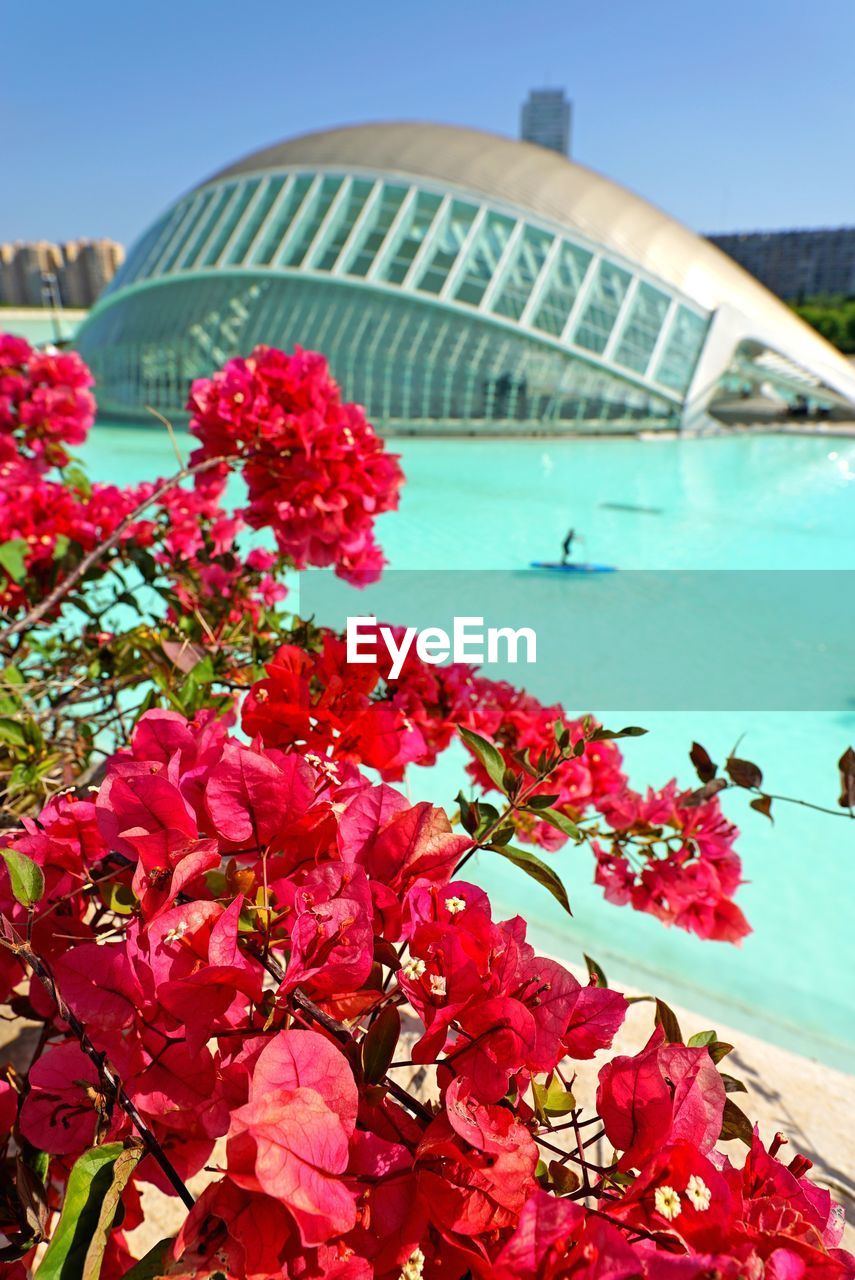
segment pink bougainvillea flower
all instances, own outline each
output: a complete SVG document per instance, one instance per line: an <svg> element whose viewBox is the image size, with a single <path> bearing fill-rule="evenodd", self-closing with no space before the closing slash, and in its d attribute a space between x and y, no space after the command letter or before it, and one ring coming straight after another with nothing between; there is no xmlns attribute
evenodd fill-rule
<svg viewBox="0 0 855 1280"><path fill-rule="evenodd" d="M235 847L248 846L260 852L288 825L305 815L314 798L314 775L309 765L298 755L288 755L278 764L259 752L235 743L228 743L224 748L221 759L209 775L205 794L210 819L217 834Z"/></svg>
<svg viewBox="0 0 855 1280"><path fill-rule="evenodd" d="M84 942L70 949L55 962L54 974L64 998L72 1011L90 1030L115 1031L131 1026L142 997L142 991L123 944L100 945Z"/></svg>
<svg viewBox="0 0 855 1280"><path fill-rule="evenodd" d="M538 1157L536 1145L523 1124L516 1120L501 1144L488 1144L489 1150L471 1144L456 1131L447 1115L441 1113L430 1123L418 1148L416 1164L419 1174L419 1194L424 1196L430 1221L444 1237L452 1241L457 1237L475 1237L515 1226L526 1199L534 1189L533 1176ZM477 1126L479 1144L481 1126Z"/></svg>
<svg viewBox="0 0 855 1280"><path fill-rule="evenodd" d="M36 1149L56 1154L79 1153L93 1142L98 1119L99 1077L96 1067L75 1041L49 1047L38 1059L29 1070L29 1091L22 1105L20 1119L21 1132Z"/></svg>
<svg viewBox="0 0 855 1280"><path fill-rule="evenodd" d="M646 1047L635 1056L616 1056L600 1070L597 1106L610 1142L623 1153L619 1162L620 1169L639 1168L655 1153L670 1142L690 1142L702 1153L711 1150L720 1133L725 1100L724 1084L706 1049L665 1043L662 1027L657 1027Z"/></svg>
<svg viewBox="0 0 855 1280"><path fill-rule="evenodd" d="M588 1215L582 1206L550 1195L538 1189L527 1201L520 1215L516 1229L499 1253L489 1273L496 1280L637 1280L649 1275L651 1280L661 1280L666 1271L643 1270L637 1252L628 1243L622 1232L609 1222Z"/></svg>
<svg viewBox="0 0 855 1280"><path fill-rule="evenodd" d="M174 864L175 855L199 836L196 821L179 788L168 779L161 766L151 766L141 762L118 759L102 784L96 805L100 831L107 845L135 861L139 859L148 870L166 869Z"/></svg>
<svg viewBox="0 0 855 1280"><path fill-rule="evenodd" d="M289 903L291 953L286 972L286 983L289 988L300 985L316 996L358 989L368 977L373 961L374 936L372 898L367 878L362 867L339 864L325 864L299 877L297 882L284 882L293 895Z"/></svg>
<svg viewBox="0 0 855 1280"><path fill-rule="evenodd" d="M369 877L402 893L419 878L443 883L449 879L455 865L472 843L467 836L454 834L445 812L423 801L413 805L390 802L386 796L374 797L362 791L352 801L339 826L343 858L361 863Z"/></svg>
<svg viewBox="0 0 855 1280"><path fill-rule="evenodd" d="M261 1052L252 1075L248 1104L233 1111L228 1150L230 1171L234 1157L242 1170L232 1175L250 1190L260 1190L282 1203L292 1213L304 1243L312 1246L352 1227L356 1219L356 1200L341 1178L348 1161L348 1142L355 1128L357 1109L357 1091L351 1070L341 1052L325 1037L312 1031L283 1031Z"/></svg>
<svg viewBox="0 0 855 1280"><path fill-rule="evenodd" d="M193 383L188 406L191 413L190 429L201 442L192 462L232 454L240 457L250 501L241 514L252 528L272 528L280 552L298 567L333 565L337 574L359 585L377 578L384 562L373 538L373 522L379 513L396 508L403 478L396 455L389 454L358 406L343 403L323 356L296 348L293 354L258 346L247 359L230 360L222 371Z"/></svg>

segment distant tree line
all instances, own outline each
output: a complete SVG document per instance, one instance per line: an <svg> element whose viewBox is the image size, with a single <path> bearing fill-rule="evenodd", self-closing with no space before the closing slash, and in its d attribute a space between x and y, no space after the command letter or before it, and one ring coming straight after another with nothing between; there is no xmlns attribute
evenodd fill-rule
<svg viewBox="0 0 855 1280"><path fill-rule="evenodd" d="M855 354L855 297L839 295L823 295L802 299L792 305L796 313L819 332L842 352L846 354Z"/></svg>

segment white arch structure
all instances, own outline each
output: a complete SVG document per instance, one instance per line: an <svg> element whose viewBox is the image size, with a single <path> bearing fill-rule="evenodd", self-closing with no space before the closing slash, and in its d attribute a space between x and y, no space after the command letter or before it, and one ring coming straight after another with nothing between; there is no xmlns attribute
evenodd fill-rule
<svg viewBox="0 0 855 1280"><path fill-rule="evenodd" d="M855 374L835 350L719 250L633 194L543 148L473 131L425 124L377 124L310 134L253 154L209 179L174 203L143 236L80 332L80 347L95 369L102 413L141 416L145 403L174 414L182 408L190 380L259 342L324 350L346 396L363 402L378 425L397 430L501 430L503 425L548 431L704 426L722 405L772 390L769 416L781 416L797 399L828 415L851 416L855 410Z"/></svg>

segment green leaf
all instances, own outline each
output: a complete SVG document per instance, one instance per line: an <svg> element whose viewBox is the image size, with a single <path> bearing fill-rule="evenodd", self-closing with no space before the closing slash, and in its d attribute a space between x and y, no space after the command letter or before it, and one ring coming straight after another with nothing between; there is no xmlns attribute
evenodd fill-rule
<svg viewBox="0 0 855 1280"><path fill-rule="evenodd" d="M550 1183L558 1196L570 1194L580 1188L581 1182L579 1175L558 1160L551 1160L548 1167Z"/></svg>
<svg viewBox="0 0 855 1280"><path fill-rule="evenodd" d="M595 978L597 987L608 988L608 982L604 971L598 963L588 955L583 953L583 957L590 977Z"/></svg>
<svg viewBox="0 0 855 1280"><path fill-rule="evenodd" d="M461 789L456 798L459 811L459 819L461 824L470 835L474 834L477 827L477 816L473 813L471 805Z"/></svg>
<svg viewBox="0 0 855 1280"><path fill-rule="evenodd" d="M121 1280L157 1280L164 1275L169 1253L174 1243L174 1238L165 1238L152 1247L133 1267L124 1274Z"/></svg>
<svg viewBox="0 0 855 1280"><path fill-rule="evenodd" d="M706 1047L717 1043L717 1032L710 1030L697 1033L691 1036L686 1043L688 1047Z"/></svg>
<svg viewBox="0 0 855 1280"><path fill-rule="evenodd" d="M8 540L0 544L0 565L10 579L17 584L24 581L26 577L26 564L25 557L28 547L27 542L22 538Z"/></svg>
<svg viewBox="0 0 855 1280"><path fill-rule="evenodd" d="M540 810L550 808L559 797L556 793L551 795L543 794L536 794L529 797L526 802L526 807L535 810Z"/></svg>
<svg viewBox="0 0 855 1280"><path fill-rule="evenodd" d="M142 1142L136 1141L123 1150L112 1167L112 1181L101 1203L97 1221L84 1261L81 1280L98 1280L102 1265L105 1251L123 1192L135 1168L145 1153Z"/></svg>
<svg viewBox="0 0 855 1280"><path fill-rule="evenodd" d="M204 658L194 664L177 694L177 700L184 711L192 710L206 689L215 679L215 673L211 656L207 653Z"/></svg>
<svg viewBox="0 0 855 1280"><path fill-rule="evenodd" d="M19 722L9 717L0 717L0 740L10 745L23 747L27 746L27 738L23 728Z"/></svg>
<svg viewBox="0 0 855 1280"><path fill-rule="evenodd" d="M494 848L507 845L513 838L516 833L515 829L512 823L507 823L494 832L490 841L489 847Z"/></svg>
<svg viewBox="0 0 855 1280"><path fill-rule="evenodd" d="M655 1025L661 1026L669 1043L683 1043L682 1033L676 1015L665 1002L657 997L656 1004Z"/></svg>
<svg viewBox="0 0 855 1280"><path fill-rule="evenodd" d="M724 1083L726 1094L740 1092L748 1093L747 1088L743 1082L737 1078L722 1072L720 1077Z"/></svg>
<svg viewBox="0 0 855 1280"><path fill-rule="evenodd" d="M35 720L30 717L21 721L21 727L28 743L38 751L44 750L45 746L45 741L41 730Z"/></svg>
<svg viewBox="0 0 855 1280"><path fill-rule="evenodd" d="M485 800L479 800L472 803L472 810L476 819L475 839L495 824L499 817L498 809Z"/></svg>
<svg viewBox="0 0 855 1280"><path fill-rule="evenodd" d="M52 557L54 561L60 561L66 554L70 545L70 540L67 535L59 533L56 537Z"/></svg>
<svg viewBox="0 0 855 1280"><path fill-rule="evenodd" d="M126 1147L122 1142L115 1142L92 1148L77 1159L70 1173L59 1221L36 1274L37 1280L97 1280L103 1258L103 1254L121 1193L143 1153L141 1143Z"/></svg>
<svg viewBox="0 0 855 1280"><path fill-rule="evenodd" d="M138 900L132 888L128 885L119 881L111 881L99 883L98 890L102 902L113 912L120 915L131 915L139 905Z"/></svg>
<svg viewBox="0 0 855 1280"><path fill-rule="evenodd" d="M595 729L590 738L591 741L612 740L630 737L644 736L648 731L646 729L636 726L627 726L620 730L616 731L609 730L601 727Z"/></svg>
<svg viewBox="0 0 855 1280"><path fill-rule="evenodd" d="M725 1102L720 1140L725 1141L738 1139L751 1148L753 1137L753 1128L749 1119L741 1109L728 1097Z"/></svg>
<svg viewBox="0 0 855 1280"><path fill-rule="evenodd" d="M498 789L504 791L504 781L505 763L500 753L493 744L473 731L459 725L458 732L464 742L483 765L491 779Z"/></svg>
<svg viewBox="0 0 855 1280"><path fill-rule="evenodd" d="M734 1045L725 1042L717 1041L713 1044L708 1046L708 1050L714 1063L718 1064L723 1058L733 1051Z"/></svg>
<svg viewBox="0 0 855 1280"><path fill-rule="evenodd" d="M10 878L13 895L21 905L28 908L33 906L39 902L44 892L44 875L39 865L26 855L11 849L0 849L0 855L5 861Z"/></svg>
<svg viewBox="0 0 855 1280"><path fill-rule="evenodd" d="M572 1093L565 1089L560 1080L556 1078L550 1078L547 1083L543 1084L532 1081L532 1089L537 1108L543 1115L556 1116L565 1115L574 1109L576 1105L575 1099Z"/></svg>
<svg viewBox="0 0 855 1280"><path fill-rule="evenodd" d="M87 500L92 495L92 486L87 476L80 466L68 466L63 473L63 477L67 487L75 489Z"/></svg>
<svg viewBox="0 0 855 1280"><path fill-rule="evenodd" d="M544 820L570 838L576 840L580 838L580 832L575 823L560 812L550 807L539 810L538 817Z"/></svg>
<svg viewBox="0 0 855 1280"><path fill-rule="evenodd" d="M382 1081L393 1059L400 1033L401 1022L397 1008L393 1005L387 1005L373 1021L361 1043L361 1052L364 1078L367 1084L376 1084Z"/></svg>
<svg viewBox="0 0 855 1280"><path fill-rule="evenodd" d="M560 879L552 869L532 853L514 846L508 846L494 850L518 867L548 890L556 899L568 914L572 914L566 891Z"/></svg>

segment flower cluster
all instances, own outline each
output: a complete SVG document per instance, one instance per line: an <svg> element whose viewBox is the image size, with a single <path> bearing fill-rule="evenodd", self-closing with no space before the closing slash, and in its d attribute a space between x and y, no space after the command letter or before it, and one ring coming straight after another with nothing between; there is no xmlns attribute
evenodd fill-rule
<svg viewBox="0 0 855 1280"><path fill-rule="evenodd" d="M380 570L371 530L376 513L395 507L402 474L356 406L344 404L321 356L259 348L246 360L232 360L212 378L195 382L189 404L193 430L202 443L191 460L196 472L192 489L159 481L124 491L107 485L85 490L43 478L40 463L20 457L6 462L0 499L0 534L21 550L20 573L6 572L0 603L11 609L48 591L61 576L67 559L88 552L127 515L160 493L154 508L129 526L125 543L152 549L157 567L171 579L171 615L205 615L210 635L247 617L254 625L285 596L276 574L283 561L259 547L242 554L235 542L244 523L273 531L281 555L298 565L334 563L344 577L364 581ZM389 683L388 652L379 646L376 664L347 668L342 640L325 633L319 652L283 647L244 709L244 727L271 745L305 744L318 754L376 768L387 781L400 780L408 763L432 764L461 725L493 740L508 768L518 769L521 755L534 760L554 742L554 722L562 722L579 748L549 779L550 807L574 823L599 812L611 826L596 843L597 877L609 900L626 904L705 937L739 942L749 927L732 897L741 880L741 865L732 847L738 831L724 819L715 795L700 804L673 783L644 797L629 789L619 748L612 741L588 740L586 724L502 682L491 681L460 665L429 667L410 651L399 679ZM5 339L9 403L16 402L20 419L41 388L29 383L41 359L17 339ZM568 839L565 832L530 809L513 814L518 838L554 851ZM227 475L240 466L249 491L248 507L230 514L221 505ZM54 376L66 370L68 400L92 379L76 356L52 357ZM89 423L81 417L72 428L63 417L49 438L81 440ZM474 755L468 771L482 789L495 784Z"/></svg>
<svg viewBox="0 0 855 1280"><path fill-rule="evenodd" d="M561 705L545 706L531 695L508 684L480 677L477 681L466 726L492 739L508 767L517 767L520 755L526 754L533 759L553 747L555 740L554 726L558 721L569 730L571 744L585 748L563 763L540 790L554 796L552 807L576 821L592 809L599 809L609 798L620 795L627 783L620 750L613 741L587 741L586 722L580 719L570 720ZM520 818L519 836L550 850L560 847L567 838L547 822L530 818ZM475 759L469 767L470 775L481 788L489 789L494 785L482 764Z"/></svg>
<svg viewBox="0 0 855 1280"><path fill-rule="evenodd" d="M688 1280L788 1280L792 1277L841 1280L852 1275L854 1256L839 1248L844 1219L829 1194L803 1176L811 1163L798 1155L786 1165L776 1158L782 1139L777 1134L767 1150L755 1131L748 1158L740 1169L718 1152L703 1153L689 1141L672 1141L645 1165L623 1197L604 1199L595 1215L566 1199L557 1199L539 1191L526 1202L515 1233L499 1254L492 1275L501 1280L669 1280L687 1276Z"/></svg>
<svg viewBox="0 0 855 1280"><path fill-rule="evenodd" d="M94 382L86 365L75 352L36 352L25 339L8 334L0 334L0 460L6 461L20 454L38 463L41 468L65 465L69 459L64 445L78 445L84 442L95 415L95 400L89 389Z"/></svg>
<svg viewBox="0 0 855 1280"><path fill-rule="evenodd" d="M265 678L255 684L244 701L242 723L247 734L258 735L267 747L304 746L318 756L376 769L385 781L401 781L408 763L431 764L452 740L456 724L464 720L474 685L472 670L462 666L438 668L410 660L400 680L391 685L384 681L389 669L383 663L347 664L345 639L328 630L317 631L317 648L305 649L297 645L282 645L267 665Z"/></svg>
<svg viewBox="0 0 855 1280"><path fill-rule="evenodd" d="M629 787L618 743L600 736L590 718L569 718L561 705L544 706L533 696L482 676L465 665L431 666L410 651L398 679L389 681L389 655L379 648L376 662L347 665L344 639L328 631L319 631L317 650L284 645L267 666L267 676L251 689L243 707L243 728L270 747L305 746L317 755L375 768L387 782L401 780L408 764L431 765L463 726L491 739L508 771L520 773L522 759L534 760L555 747L555 723L566 729L571 752L543 784L533 789L534 798L549 799L549 810L577 824L600 815L609 824L591 841L596 858L596 880L612 903L627 904L704 938L738 942L751 930L732 896L742 882L741 862L733 847L739 830L725 819L716 795L701 801L672 782L644 798ZM567 832L534 807L521 807L511 815L517 838L554 852L567 842ZM497 785L471 746L468 772L479 789L489 791Z"/></svg>
<svg viewBox="0 0 855 1280"><path fill-rule="evenodd" d="M194 613L205 618L207 634L216 638L226 626L248 621L261 630L264 611L273 609L287 594L285 586L278 576L284 565L279 556L259 546L244 551L240 536L246 525L239 514L224 509L220 484L204 484L205 476L197 476L195 486L170 485L163 479L137 487L135 502L140 509L152 495L159 494L150 508L150 518L135 521L129 534L137 547L151 547L155 564L172 592L167 616L171 620Z"/></svg>
<svg viewBox="0 0 855 1280"><path fill-rule="evenodd" d="M91 486L78 475L50 479L47 473L54 468L64 468L70 459L66 447L83 444L94 419L95 401L89 389L93 381L89 370L76 353L35 352L23 338L0 334L0 544L5 545L0 577L0 608L11 613L38 600L58 582L65 562L95 548L134 507L134 493L111 485Z"/></svg>
<svg viewBox="0 0 855 1280"><path fill-rule="evenodd" d="M78 470L52 478L46 473L71 461L65 446L83 444L94 417L91 373L75 353L38 353L23 338L0 336L0 543L7 544L0 574L0 607L12 614L39 601L134 512L139 516L123 531L122 547L150 548L173 593L170 616L205 613L209 631L247 619L258 626L262 613L280 603L286 591L275 575L286 564L327 566L355 583L377 578L384 561L373 535L375 516L396 506L402 475L395 456L387 453L359 407L344 403L322 357L298 350L293 356L261 347L246 361L233 361L211 379L194 382L190 401L191 427L202 443L191 459L193 487L161 480L136 486L90 485ZM240 469L250 497L246 509L228 513L221 504L229 475ZM273 533L279 554L257 547L245 553L238 547L238 534L245 526Z"/></svg>
<svg viewBox="0 0 855 1280"><path fill-rule="evenodd" d="M42 896L29 910L16 900L11 879L0 872L0 910L28 945L3 953L4 996L45 1026L24 1092L3 1091L0 1110L10 1132L50 1156L49 1185L63 1187L72 1161L96 1141L130 1138L133 1122L98 1075L103 1054L172 1171L184 1180L210 1162L216 1141L226 1142L220 1167L171 1246L170 1274L191 1276L213 1268L236 1280L273 1275L397 1280L401 1277L647 1276L851 1277L851 1260L836 1249L840 1226L829 1196L805 1181L806 1161L784 1166L756 1138L744 1169L715 1151L724 1119L725 1089L711 1047L667 1042L661 1026L637 1055L614 1057L600 1068L596 1115L584 1121L563 1081L573 1064L608 1050L625 1016L624 996L595 982L583 986L562 964L534 953L521 918L494 921L487 896L455 871L472 846L436 807L410 803L387 783L371 784L350 761L299 748L237 739L223 719L152 710L141 716L128 750L114 754L96 797L60 796L4 842L13 854L37 864L45 878ZM563 1133L594 1122L615 1151L614 1163L596 1164L583 1146L566 1148L585 1172L584 1198L561 1199L545 1162ZM139 1221L139 1188L148 1180L169 1191L162 1166L148 1154L133 1173L123 1230L115 1231L102 1274L109 1278L131 1265L122 1231ZM402 1087L394 1060L402 1016L409 1021L410 1060L435 1079L436 1102L428 1104ZM28 971L28 947L42 960L54 986ZM96 1056L83 1052L81 1025Z"/></svg>
<svg viewBox="0 0 855 1280"><path fill-rule="evenodd" d="M610 902L635 908L705 938L739 943L751 930L732 896L742 882L741 862L733 847L739 830L723 816L717 794L702 799L690 790L680 790L673 780L660 790L641 795L629 786L616 742L590 735L590 720L569 720L562 706L545 707L523 691L478 677L474 683L470 712L464 723L493 739L508 767L515 767L522 752L533 758L552 747L556 720L569 730L572 744L580 744L580 753L567 760L542 789L553 795L552 807L576 822L596 810L610 825L592 845L597 859L596 879ZM555 850L567 836L534 813L517 817L518 837ZM476 782L486 789L493 785L483 765L475 759L469 769Z"/></svg>
<svg viewBox="0 0 855 1280"><path fill-rule="evenodd" d="M359 406L343 402L323 356L297 348L292 356L272 348L258 347L247 359L232 359L213 378L194 381L188 405L191 415L190 429L201 442L192 463L238 456L250 499L242 514L251 528L271 528L280 552L298 567L334 565L338 575L357 584L378 579L384 561L373 535L373 522L380 513L395 509L403 477L396 456L388 454Z"/></svg>
<svg viewBox="0 0 855 1280"><path fill-rule="evenodd" d="M71 1185L88 1187L86 1275L118 1280L134 1263L127 1234L143 1221L141 1192L148 1182L181 1197L190 1212L158 1262L145 1263L173 1277L223 1276L225 1280L854 1280L855 1258L840 1250L841 1216L829 1195L806 1178L809 1162L783 1162L729 1098L718 1064L729 1049L708 1032L684 1043L672 1014L657 1003L657 1021L647 1046L609 1057L628 1002L597 968L586 984L555 960L536 954L522 919L495 920L488 895L461 875L475 849L506 852L555 889L557 878L547 865L508 842L515 837L553 852L570 837L592 843L597 879L615 900L707 937L739 939L747 926L731 899L742 877L733 829L713 793L672 784L644 796L630 790L613 734L466 668L426 666L413 655L392 680L387 660L348 666L342 638L296 620L284 645L264 611L280 599L284 564L319 564L359 583L378 574L382 560L373 538L373 519L395 506L402 478L358 408L343 404L320 356L260 349L195 385L189 408L200 447L176 481L110 488L62 472L91 420L88 374L75 358L36 356L25 343L0 340L0 540L3 539L1 606L21 608L67 576L76 583L91 562L94 583L132 567L162 590L171 611L154 644L192 678L197 664L224 652L226 680L198 699L170 696L167 710L149 686L145 703L127 710L131 682L141 678L126 666L110 689L110 660L99 653L83 681L106 678L111 720L135 719L94 786L58 794L0 838L0 1002L40 1026L29 1069L0 1079L0 1254L11 1280L25 1280L43 1240L81 1242ZM459 739L478 789L502 793L502 811L486 800L459 798L461 830L426 802L412 804L391 784ZM573 1093L577 1062L598 1058L596 1104L583 1110ZM47 733L34 717L16 769L36 769ZM222 504L229 472L241 471L249 504L233 515ZM243 526L272 532L278 552L238 550ZM720 1149L721 1141L740 1135L750 1149L743 1165ZM91 1150L115 1153L103 1176L91 1179ZM228 665L243 626L248 656L243 671ZM205 1170L208 1184L194 1204L185 1182ZM87 561L75 579L73 565L107 540L102 562ZM190 614L199 614L200 643L184 644Z"/></svg>
<svg viewBox="0 0 855 1280"><path fill-rule="evenodd" d="M597 861L596 882L604 888L606 899L620 905L627 903L664 921L710 939L738 942L751 931L744 916L731 897L742 882L741 861L733 847L739 830L724 817L717 795L702 799L690 790L680 790L674 780L658 791L649 790L644 797L628 787L599 806L613 828L611 844L595 844ZM651 840L661 843L665 854L659 858L639 857L636 850L648 848Z"/></svg>

